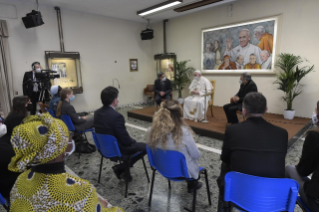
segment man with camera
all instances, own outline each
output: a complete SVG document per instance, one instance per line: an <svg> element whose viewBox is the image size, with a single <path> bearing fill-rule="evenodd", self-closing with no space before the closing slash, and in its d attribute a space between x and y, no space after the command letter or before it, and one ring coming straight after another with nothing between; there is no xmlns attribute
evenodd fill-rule
<svg viewBox="0 0 319 212"><path fill-rule="evenodd" d="M37 104L39 100L40 90L40 88L36 78L36 73L40 73L42 69L39 62L33 62L31 66L32 66L32 71L29 71L24 74L23 83L23 95L29 97L29 100L30 98L32 104L32 108L27 107L30 112L32 116L36 114Z"/></svg>

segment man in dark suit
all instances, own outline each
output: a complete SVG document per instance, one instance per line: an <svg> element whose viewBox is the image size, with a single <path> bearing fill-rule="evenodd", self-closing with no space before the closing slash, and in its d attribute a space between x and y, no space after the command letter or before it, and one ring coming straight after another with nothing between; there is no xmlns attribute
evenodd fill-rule
<svg viewBox="0 0 319 212"><path fill-rule="evenodd" d="M221 204L224 194L224 176L229 170L256 176L272 178L285 178L285 157L287 152L288 134L286 130L271 124L264 120L263 116L267 109L266 99L262 94L255 92L247 94L243 101L242 113L248 118L244 122L234 125L227 126L224 139L221 156L222 164L221 169L221 173L217 181L220 191L220 200L219 205ZM219 207L219 211L223 211L220 205Z"/></svg>
<svg viewBox="0 0 319 212"><path fill-rule="evenodd" d="M171 99L171 94L172 90L171 81L168 79L166 77L164 73L160 72L158 75L158 79L156 79L154 84L155 100L158 105L162 104L161 103L161 99Z"/></svg>
<svg viewBox="0 0 319 212"><path fill-rule="evenodd" d="M39 100L40 90L39 86L36 79L35 73L40 73L42 69L39 62L35 62L31 64L32 68L32 71L29 71L24 74L23 83L23 95L29 97L30 101L31 99L32 107L27 109L31 110L30 111L31 115L35 115L36 114L37 104Z"/></svg>
<svg viewBox="0 0 319 212"><path fill-rule="evenodd" d="M257 87L255 83L251 80L251 76L250 73L245 72L247 73L243 73L240 77L240 88L238 92L235 96L231 98L231 103L223 106L227 119L227 123L235 124L238 123L238 120L236 112L237 110L242 111L242 104L243 100L248 93L253 92L258 92Z"/></svg>
<svg viewBox="0 0 319 212"><path fill-rule="evenodd" d="M116 138L121 152L124 155L132 155L138 152L143 151L143 153L131 159L131 164L128 164L131 166L140 159L146 154L146 143L136 142L128 133L125 126L125 121L123 116L115 110L119 102L118 97L119 91L115 88L110 86L101 91L101 98L103 105L100 109L96 110L94 114L94 126L96 133L112 135ZM113 166L112 168L114 172L118 179L124 178L122 175L124 172L127 164L122 164ZM130 182L132 179L130 173L126 173L126 177Z"/></svg>

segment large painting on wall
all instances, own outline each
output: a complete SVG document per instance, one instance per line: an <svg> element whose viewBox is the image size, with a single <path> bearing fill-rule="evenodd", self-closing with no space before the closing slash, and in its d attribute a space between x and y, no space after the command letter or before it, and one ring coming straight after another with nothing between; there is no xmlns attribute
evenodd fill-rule
<svg viewBox="0 0 319 212"><path fill-rule="evenodd" d="M280 16L273 17L267 18L252 21L239 23L225 26L207 29L202 30L202 49L201 53L202 69L204 73L240 73L246 70L253 73L274 73L274 66L275 56L278 50L277 42L278 38L278 25Z"/></svg>

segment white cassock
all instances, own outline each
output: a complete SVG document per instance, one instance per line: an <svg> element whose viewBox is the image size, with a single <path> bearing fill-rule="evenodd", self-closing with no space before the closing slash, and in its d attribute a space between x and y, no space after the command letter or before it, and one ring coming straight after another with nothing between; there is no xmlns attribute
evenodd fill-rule
<svg viewBox="0 0 319 212"><path fill-rule="evenodd" d="M184 118L191 120L198 121L200 121L204 119L208 107L208 103L211 98L211 96L206 96L206 111L204 111L205 105L205 93L211 93L213 87L210 81L206 78L202 76L201 76L199 80L194 79L189 87L190 93L193 91L198 91L200 95L193 95L186 98L184 102L184 106L183 108L184 114ZM207 90L205 91L205 86Z"/></svg>
<svg viewBox="0 0 319 212"><path fill-rule="evenodd" d="M224 54L224 56L227 55L231 56L231 61L236 62L238 56L241 55L244 57L244 61L243 65L245 65L249 63L250 55L253 54L255 55L257 59L256 63L261 64L262 62L261 58L260 57L261 50L259 47L249 43L244 47L238 46L229 51L226 50Z"/></svg>
<svg viewBox="0 0 319 212"><path fill-rule="evenodd" d="M272 55L270 55L266 61L261 63L261 68L264 69L271 69L272 61Z"/></svg>

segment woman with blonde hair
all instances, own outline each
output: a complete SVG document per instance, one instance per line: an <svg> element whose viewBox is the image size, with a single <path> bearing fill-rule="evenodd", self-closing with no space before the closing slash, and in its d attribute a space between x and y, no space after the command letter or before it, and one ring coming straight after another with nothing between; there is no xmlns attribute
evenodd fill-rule
<svg viewBox="0 0 319 212"><path fill-rule="evenodd" d="M153 119L152 127L148 131L148 145L152 148L158 148L166 150L171 150L178 151L184 154L185 157L189 175L190 178L198 179L199 175L199 166L197 161L200 156L200 153L197 147L193 137L193 132L188 125L184 122L183 117L183 111L179 103L175 100L166 100L161 103L160 109L155 115ZM187 181L188 185L188 192L191 193L193 192L193 181ZM198 182L197 189L202 188L202 183Z"/></svg>

